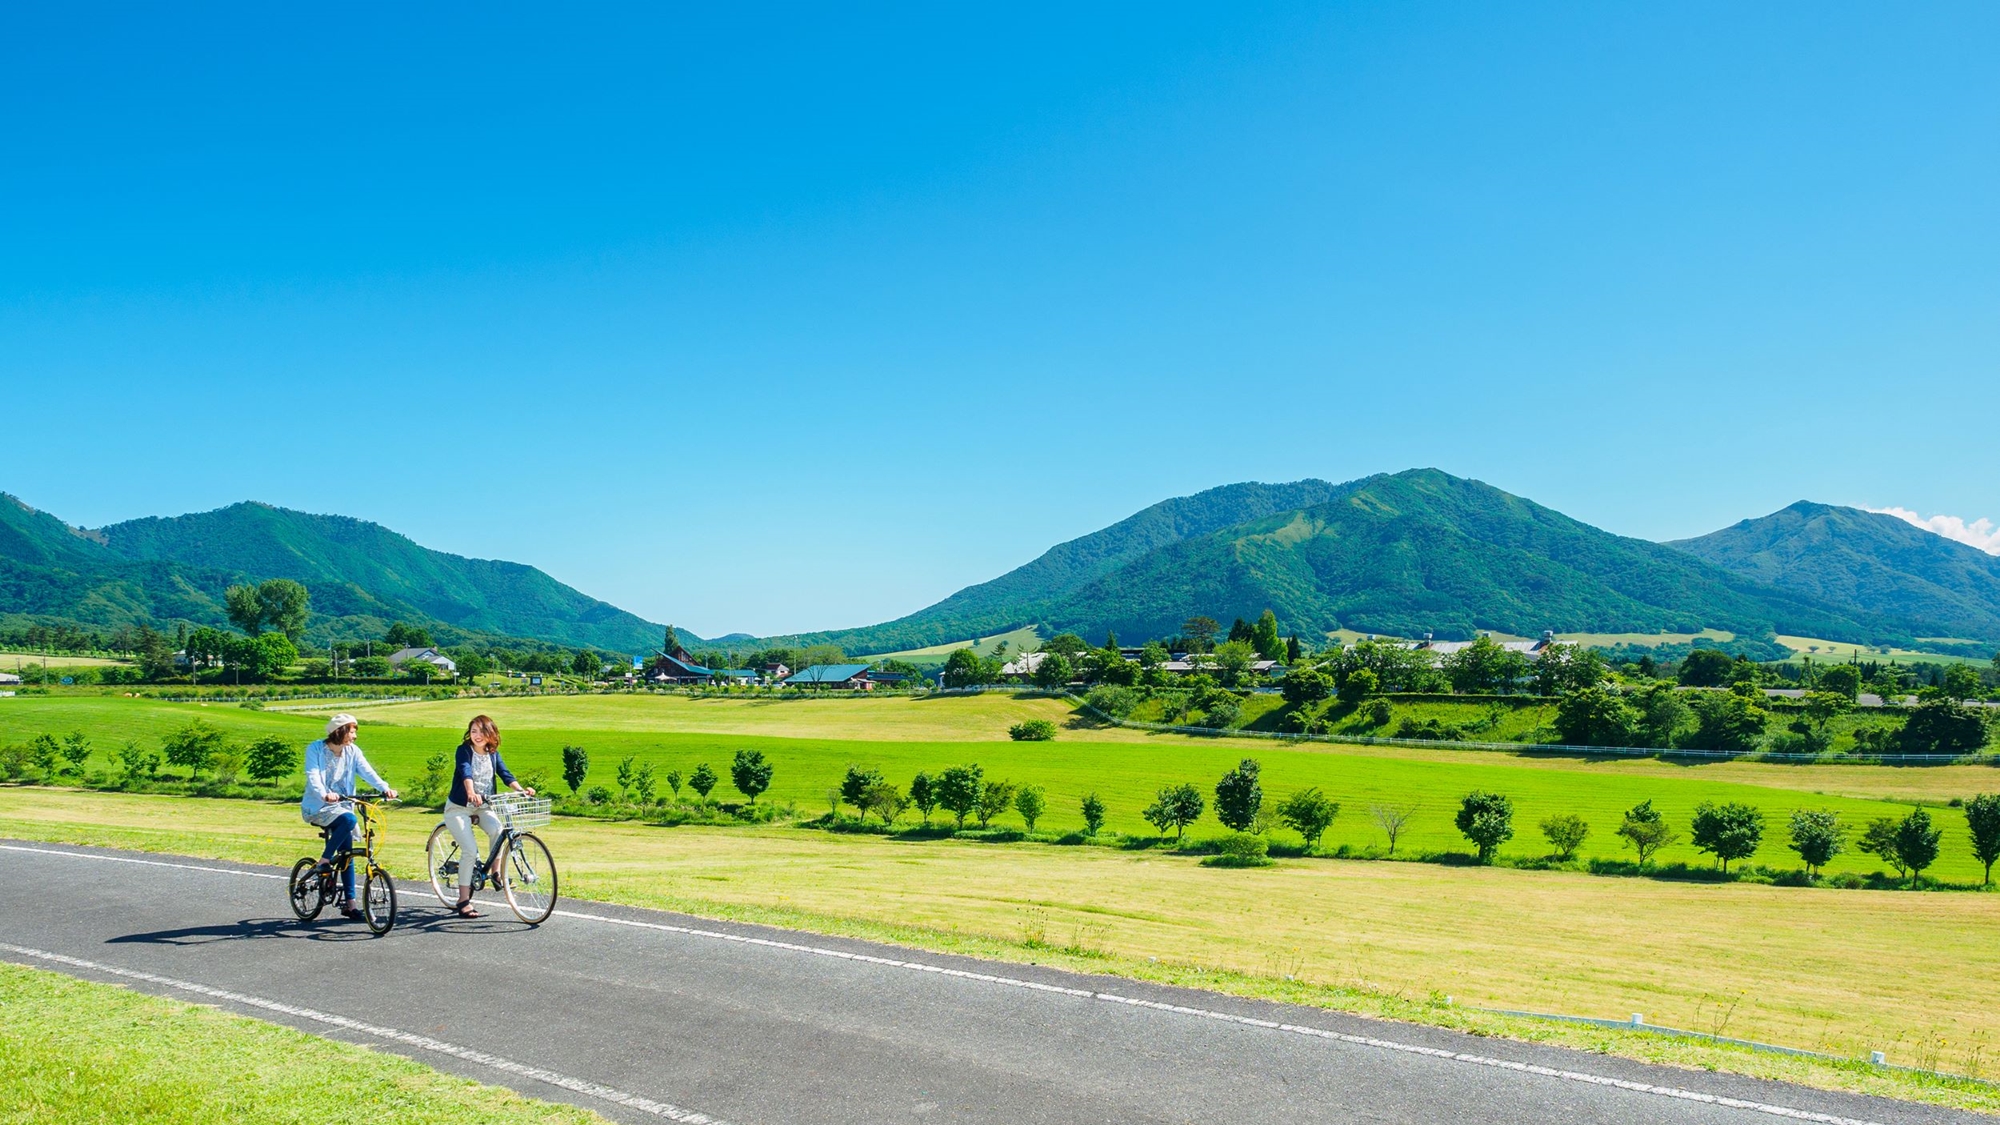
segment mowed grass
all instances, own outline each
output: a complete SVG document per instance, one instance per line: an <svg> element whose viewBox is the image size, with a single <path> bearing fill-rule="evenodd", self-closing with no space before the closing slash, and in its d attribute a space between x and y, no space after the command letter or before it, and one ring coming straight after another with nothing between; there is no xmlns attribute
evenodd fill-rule
<svg viewBox="0 0 2000 1125"><path fill-rule="evenodd" d="M886 659L900 659L919 664L942 663L950 653L961 648L971 647L980 656L991 656L1001 643L1007 643L1009 653L1031 651L1039 645L1040 638L1036 628L1028 626L1005 633L984 637L886 653L880 653L856 658L871 661Z"/></svg>
<svg viewBox="0 0 2000 1125"><path fill-rule="evenodd" d="M1789 890L1759 885L1696 885L1537 872L1352 861L1289 861L1250 871L1201 868L1190 858L1104 848L893 840L778 829L665 828L561 819L545 830L572 896L889 940L926 948L1104 971L1393 1016L1534 1036L1698 1065L1718 1065L1680 1045L1523 1024L1483 1025L1464 1004L1647 1020L1849 1055L1883 1049L1894 1062L1957 1070L1990 1068L1979 1051L2000 1037L2000 897L1984 895ZM291 861L310 843L293 810L268 803L0 788L0 836L156 850L278 865ZM422 870L420 847L436 815L401 809L389 813L387 864L402 876ZM1724 1066L1799 1078L1769 1056L1732 1056ZM1434 994L1452 994L1460 1009L1429 1006ZM1814 1072L1808 1080L1846 1085L1848 1078ZM1975 1103L2000 1108L1990 1090ZM285 910L274 890L271 916Z"/></svg>
<svg viewBox="0 0 2000 1125"><path fill-rule="evenodd" d="M363 713L361 744L392 783L407 786L429 756L455 748L466 716L481 708L495 715L504 733L504 754L517 773L559 779L563 745L583 745L592 756L588 785L613 786L618 761L625 756L685 775L705 761L725 777L716 794L737 800L726 776L736 749L759 748L776 767L772 790L760 800L818 813L850 763L875 767L901 785L918 772L976 761L989 777L1042 786L1049 803L1041 828L1079 828L1081 796L1096 791L1109 807L1108 827L1127 834L1152 834L1141 813L1161 786L1188 780L1208 794L1216 779L1245 756L1261 761L1267 801L1316 785L1344 806L1323 846L1378 847L1385 841L1369 812L1377 804L1417 809L1399 848L1414 852L1468 850L1451 821L1461 796L1476 789L1503 793L1514 799L1516 835L1501 854L1531 858L1548 852L1536 825L1554 813L1576 813L1593 827L1583 857L1630 858L1615 832L1624 810L1648 799L1682 830L1683 841L1660 852L1661 861L1707 862L1684 838L1697 803L1738 801L1764 810L1768 829L1754 863L1797 868L1783 829L1797 808L1833 808L1850 824L1907 813L1909 800L1945 801L2000 787L1994 767L1791 766L1760 763L1679 764L1653 759L1592 759L1426 748L1363 747L1148 734L1069 725L1053 743L1015 743L1004 738L1006 725L1034 715L1078 724L1061 700L989 696L772 702L678 697L551 697L403 704ZM108 752L127 738L149 745L197 716L243 741L271 732L302 745L323 731L319 716L98 696L26 696L0 701L0 743L81 729L101 747L96 768L108 767ZM1931 813L1946 835L1933 877L1962 883L1980 880L1960 811L1939 806ZM756 735L683 729L704 722L745 732L768 718L775 730L803 731L814 715L835 732L816 737ZM1830 872L1882 870L1875 856L1850 851L1828 866ZM1199 837L1222 831L1211 813L1191 831ZM983 738L936 739L942 729ZM998 823L1020 825L1011 810Z"/></svg>
<svg viewBox="0 0 2000 1125"><path fill-rule="evenodd" d="M32 653L11 651L0 651L0 671L12 673L30 667L41 667L45 662L50 669L76 667L98 667L128 664L132 662L99 657L77 655Z"/></svg>
<svg viewBox="0 0 2000 1125"><path fill-rule="evenodd" d="M0 966L0 1124L59 1121L73 1125L148 1123L152 1125L203 1125L224 1122L379 1125L383 1122L452 1124L472 1120L601 1125L606 1119L581 1109L528 1099L510 1091L457 1078L409 1060L203 1007L10 964Z"/></svg>

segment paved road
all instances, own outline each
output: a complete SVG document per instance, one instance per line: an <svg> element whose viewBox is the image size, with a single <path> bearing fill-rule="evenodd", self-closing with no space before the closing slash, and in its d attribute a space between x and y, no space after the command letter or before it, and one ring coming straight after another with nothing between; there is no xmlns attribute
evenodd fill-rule
<svg viewBox="0 0 2000 1125"><path fill-rule="evenodd" d="M539 930L491 918L464 922L440 911L426 888L405 884L403 924L381 940L348 922L296 923L285 904L281 871L235 864L0 841L0 958L187 999L406 1054L451 1072L590 1107L620 1121L718 1120L737 1125L864 1122L1147 1123L1159 1122L1742 1123L1794 1120L1898 1123L1989 1119L1736 1077L1705 1074L1142 983L985 962L577 901ZM373 995L354 999L335 988L364 981Z"/></svg>

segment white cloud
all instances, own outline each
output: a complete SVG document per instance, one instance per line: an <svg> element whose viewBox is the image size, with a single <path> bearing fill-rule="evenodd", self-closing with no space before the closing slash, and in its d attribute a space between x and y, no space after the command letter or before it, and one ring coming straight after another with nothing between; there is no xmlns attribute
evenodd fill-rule
<svg viewBox="0 0 2000 1125"><path fill-rule="evenodd" d="M1961 517L1949 515L1923 516L1916 512L1900 507L1875 508L1869 507L1868 511L1897 517L1915 526L1976 548L1989 554L2000 555L2000 530L1991 519L1982 518L1969 523Z"/></svg>

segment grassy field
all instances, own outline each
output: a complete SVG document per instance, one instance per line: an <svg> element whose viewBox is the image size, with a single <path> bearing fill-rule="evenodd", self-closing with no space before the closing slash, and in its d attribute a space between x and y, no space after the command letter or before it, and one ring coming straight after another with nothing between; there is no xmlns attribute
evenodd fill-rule
<svg viewBox="0 0 2000 1125"><path fill-rule="evenodd" d="M1884 1049L1893 1061L1960 1071L1991 1069L1983 1054L2000 1034L2000 948L1991 939L2000 896L1833 891L1802 892L1757 885L1694 885L1552 873L1353 861L1284 861L1270 868L1230 871L1199 867L1191 858L1105 848L894 840L781 829L663 828L558 819L546 832L574 896L902 942L913 946L1157 979L1636 1054L1853 1087L1873 1080L1866 1073L1787 1069L1793 1062L1633 1037L1476 1016L1464 1004L1621 1017L1636 1010L1654 1022L1849 1054ZM168 851L275 864L293 860L308 843L293 809L268 803L0 788L0 836ZM420 846L436 815L401 809L390 814L388 865L400 874L421 871ZM1956 1089L1956 1102L2000 1109L2000 1092ZM1438 1008L1435 995L1449 993L1460 1007Z"/></svg>
<svg viewBox="0 0 2000 1125"><path fill-rule="evenodd" d="M974 640L958 641L914 649L857 657L871 662L884 659L900 659L921 665L942 664L952 651L970 646L981 656L991 655L1002 642L1006 643L1010 653L1034 650L1039 644L1040 638L1035 628L1030 626L1008 632Z"/></svg>
<svg viewBox="0 0 2000 1125"><path fill-rule="evenodd" d="M559 778L562 745L581 744L591 753L590 784L612 784L617 762L626 754L684 774L703 761L724 774L736 748L760 748L776 767L769 801L817 812L849 764L873 765L901 784L918 771L977 761L989 776L1045 787L1049 810L1042 826L1063 829L1080 826L1079 799L1093 790L1109 805L1109 828L1131 834L1151 833L1139 815L1161 785L1191 780L1205 791L1243 756L1258 758L1271 802L1296 789L1317 785L1344 806L1324 846L1372 847L1384 842L1368 811L1378 803L1418 809L1402 845L1418 852L1466 849L1450 820L1460 797L1475 788L1502 792L1514 799L1516 837L1501 854L1538 857L1548 851L1535 826L1550 814L1573 811L1593 826L1583 857L1628 857L1614 831L1624 809L1649 799L1683 830L1698 801L1740 801L1765 810L1769 829L1754 861L1776 867L1798 866L1783 840L1783 824L1797 807L1833 808L1851 824L1907 812L1906 801L1941 802L2000 787L2000 771L1988 766L1915 768L1614 760L1420 748L1364 747L1162 735L1082 724L1060 700L992 694L967 697L778 701L674 696L594 696L482 700L504 730L507 759L517 772ZM0 744L81 729L101 747L94 769L108 769L110 750L127 738L148 746L197 716L243 741L271 732L302 745L324 727L319 716L100 696L48 696L0 700ZM426 702L363 709L362 745L390 780L403 784L418 774L425 757L454 748L472 707L464 702ZM1929 875L1951 881L1977 881L1981 873L1968 851L1962 814L1938 807L1932 812L1945 833L1943 855ZM1017 743L1005 739L1005 727L1025 717L1047 717L1067 725L1054 743ZM1836 858L1829 872L1880 870L1876 857L1853 852ZM1661 852L1661 861L1706 862L1685 841ZM1221 831L1211 815L1193 829L1198 836ZM1011 811L998 822L1019 825Z"/></svg>
<svg viewBox="0 0 2000 1125"><path fill-rule="evenodd" d="M45 662L50 669L77 667L97 667L129 664L131 662L99 657L58 654L47 654L7 651L0 651L0 671L12 673L29 666L40 667Z"/></svg>
<svg viewBox="0 0 2000 1125"><path fill-rule="evenodd" d="M76 1125L147 1122L151 1125L203 1125L222 1122L307 1123L452 1123L474 1120L600 1125L605 1119L582 1109L527 1099L510 1091L456 1078L409 1060L223 1012L0 962L0 1124L59 1121Z"/></svg>
<svg viewBox="0 0 2000 1125"><path fill-rule="evenodd" d="M1794 651L1791 660L1796 661L1809 657L1817 663L1845 662L1851 659L1908 662L1914 661L1947 664L1957 663L1986 664L1989 658L1975 658L1941 655L1891 646L1865 646L1819 638L1781 635L1774 638L1778 643Z"/></svg>

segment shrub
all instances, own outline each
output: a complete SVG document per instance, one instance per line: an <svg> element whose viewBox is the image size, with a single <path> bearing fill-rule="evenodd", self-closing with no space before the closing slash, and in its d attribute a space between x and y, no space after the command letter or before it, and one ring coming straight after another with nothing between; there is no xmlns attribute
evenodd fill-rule
<svg viewBox="0 0 2000 1125"><path fill-rule="evenodd" d="M1037 786L1023 786L1015 796L1014 808L1022 817L1029 833L1034 831L1037 822L1046 809L1044 789Z"/></svg>
<svg viewBox="0 0 2000 1125"><path fill-rule="evenodd" d="M1987 731L1983 718L1956 700L1944 698L1925 701L1912 708L1898 737L1898 749L1904 754L1941 754L1960 755L1976 752L1986 744Z"/></svg>
<svg viewBox="0 0 2000 1125"><path fill-rule="evenodd" d="M1454 724L1447 724L1434 717L1420 721L1406 716L1392 735L1397 738L1432 741L1463 741L1465 736L1463 729ZM1387 702L1378 700L1385 707Z"/></svg>
<svg viewBox="0 0 2000 1125"><path fill-rule="evenodd" d="M1326 797L1317 787L1298 791L1281 802L1275 810L1280 820L1303 837L1307 851L1315 850L1323 833L1333 823L1339 812L1340 805Z"/></svg>
<svg viewBox="0 0 2000 1125"><path fill-rule="evenodd" d="M33 765L33 753L27 745L15 743L0 747L0 776L8 780L18 780L26 776Z"/></svg>
<svg viewBox="0 0 2000 1125"><path fill-rule="evenodd" d="M119 758L127 780L136 779L147 779L156 775L161 762L160 755L156 752L143 751L136 741L128 740L119 751Z"/></svg>
<svg viewBox="0 0 2000 1125"><path fill-rule="evenodd" d="M275 736L265 736L251 743L247 751L247 770L253 778L268 781L278 778L298 767L298 756L292 745L285 740Z"/></svg>
<svg viewBox="0 0 2000 1125"><path fill-rule="evenodd" d="M1754 807L1739 803L1716 804L1705 801L1697 805L1691 824L1690 840L1698 849L1715 855L1721 868L1726 873L1730 861L1747 858L1755 853L1760 843L1764 825L1762 812Z"/></svg>
<svg viewBox="0 0 2000 1125"><path fill-rule="evenodd" d="M1791 814L1789 825L1790 846L1801 858L1809 875L1817 874L1819 869L1845 849L1845 830L1839 822L1837 813L1831 810L1811 810L1799 809Z"/></svg>
<svg viewBox="0 0 2000 1125"><path fill-rule="evenodd" d="M67 766L67 772L81 774L91 754L91 742L83 732L77 731L67 736L63 741L62 754Z"/></svg>
<svg viewBox="0 0 2000 1125"><path fill-rule="evenodd" d="M1462 799L1461 807L1455 818L1455 823L1460 832L1476 846L1479 863L1489 863L1500 844L1511 838L1514 833L1511 826L1512 808L1510 799L1503 795L1475 790Z"/></svg>
<svg viewBox="0 0 2000 1125"><path fill-rule="evenodd" d="M58 771L62 758L60 745L52 734L43 733L36 736L28 745L34 765L46 776L52 776Z"/></svg>
<svg viewBox="0 0 2000 1125"><path fill-rule="evenodd" d="M1261 808L1263 796L1259 779L1260 764L1254 759L1243 759L1236 768L1225 774L1215 787L1215 808L1218 819L1227 827L1239 833L1248 832L1255 823Z"/></svg>
<svg viewBox="0 0 2000 1125"><path fill-rule="evenodd" d="M1085 703L1098 712L1116 718L1123 718L1135 708L1139 701L1138 693L1129 687L1110 685L1100 685L1091 689L1085 697Z"/></svg>
<svg viewBox="0 0 2000 1125"><path fill-rule="evenodd" d="M957 828L962 830L967 816L979 807L984 786L982 769L976 764L946 768L934 785L938 806L955 815Z"/></svg>
<svg viewBox="0 0 2000 1125"><path fill-rule="evenodd" d="M1573 814L1556 814L1544 819L1540 824L1540 829L1552 847L1556 859L1563 862L1569 861L1590 833L1589 825L1581 818Z"/></svg>
<svg viewBox="0 0 2000 1125"><path fill-rule="evenodd" d="M1249 867L1270 865L1273 861L1268 858L1268 842L1260 835L1239 832L1224 838L1219 845L1219 854L1207 857L1200 861L1202 866L1213 867Z"/></svg>
<svg viewBox="0 0 2000 1125"><path fill-rule="evenodd" d="M1351 671L1340 684L1338 690L1338 698L1342 703L1354 705L1380 691L1380 679L1374 671L1364 668Z"/></svg>
<svg viewBox="0 0 2000 1125"><path fill-rule="evenodd" d="M1392 717L1392 707L1387 699L1375 698L1360 709L1360 713L1368 724L1379 727L1387 724Z"/></svg>
<svg viewBox="0 0 2000 1125"><path fill-rule="evenodd" d="M862 794L858 807L864 812L874 812L881 817L885 826L892 824L910 806L910 801L895 785L878 778Z"/></svg>
<svg viewBox="0 0 2000 1125"><path fill-rule="evenodd" d="M561 753L564 780L574 796L580 790L587 777L589 766L589 757L587 751L581 746L563 745Z"/></svg>
<svg viewBox="0 0 2000 1125"><path fill-rule="evenodd" d="M1175 829L1177 843L1184 837L1185 828L1199 818L1204 809L1204 801L1198 789L1191 784L1184 783L1161 788L1156 795L1156 801L1142 813L1145 820L1154 826L1162 837L1169 827Z"/></svg>
<svg viewBox="0 0 2000 1125"><path fill-rule="evenodd" d="M1085 835L1094 836L1101 830L1106 814L1106 807L1101 799L1094 791L1084 795L1081 802L1081 811L1085 824Z"/></svg>
<svg viewBox="0 0 2000 1125"><path fill-rule="evenodd" d="M1619 696L1600 687L1591 687L1564 695L1558 704L1554 724L1559 740L1565 744L1580 746L1628 746L1633 744L1640 719L1639 714Z"/></svg>
<svg viewBox="0 0 2000 1125"><path fill-rule="evenodd" d="M633 779L633 785L639 795L641 806L651 805L656 787L655 768L649 760L640 766Z"/></svg>
<svg viewBox="0 0 2000 1125"><path fill-rule="evenodd" d="M1045 719L1030 719L1010 726L1008 733L1013 741L1052 741L1056 735L1056 727L1052 721Z"/></svg>

